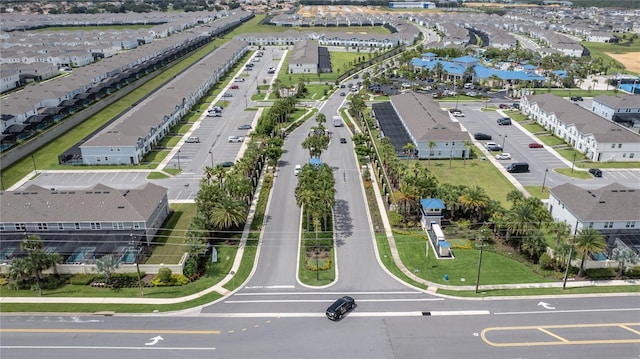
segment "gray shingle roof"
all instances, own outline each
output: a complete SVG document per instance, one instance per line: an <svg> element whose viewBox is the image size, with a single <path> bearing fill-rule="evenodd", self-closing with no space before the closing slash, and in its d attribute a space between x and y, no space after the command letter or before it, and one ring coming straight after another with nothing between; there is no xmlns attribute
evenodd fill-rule
<svg viewBox="0 0 640 359"><path fill-rule="evenodd" d="M146 221L161 202L166 194L168 189L151 183L148 183L140 187L128 190L119 190L100 184L87 189L67 190L52 190L33 185L21 191L8 191L0 192L0 223L41 223L64 222L79 222Z"/></svg>
<svg viewBox="0 0 640 359"><path fill-rule="evenodd" d="M583 134L592 134L599 143L635 143L640 142L640 135L629 130L613 122L598 116L591 112L575 104L573 104L555 95L547 93L538 95L527 96L528 103L536 103L545 113L554 113L559 120L568 125L574 125Z"/></svg>
<svg viewBox="0 0 640 359"><path fill-rule="evenodd" d="M459 125L451 120L448 112L439 107L441 106L429 96L424 94L409 92L409 93L393 96L390 99L393 106L396 111L405 123L409 131L417 141L460 141L469 140L470 138L467 132L460 129Z"/></svg>
<svg viewBox="0 0 640 359"><path fill-rule="evenodd" d="M549 192L567 207L575 215L582 221L640 221L640 190L635 190L618 183L614 183L600 188L590 190L581 188L569 183L553 187Z"/></svg>
<svg viewBox="0 0 640 359"><path fill-rule="evenodd" d="M596 96L593 100L594 102L598 102L615 109L635 109L640 108L640 96L627 94L618 94L613 96L607 95L602 95Z"/></svg>

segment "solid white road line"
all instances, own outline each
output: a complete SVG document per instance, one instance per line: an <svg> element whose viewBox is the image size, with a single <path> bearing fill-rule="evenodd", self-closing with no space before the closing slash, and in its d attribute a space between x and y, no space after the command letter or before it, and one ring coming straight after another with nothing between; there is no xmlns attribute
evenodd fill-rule
<svg viewBox="0 0 640 359"><path fill-rule="evenodd" d="M318 300L302 299L298 300L294 299L288 300L228 300L223 302L226 303L232 304L253 303L313 303L330 302L334 302L335 299ZM440 298L418 298L414 299L404 298L398 299L359 299L358 302L405 302L428 301L441 301L445 299Z"/></svg>
<svg viewBox="0 0 640 359"><path fill-rule="evenodd" d="M436 311L424 312L418 311L396 312L350 312L347 316L360 317L412 317L445 316L458 316L481 315L487 315L492 314L487 310L463 310L461 311ZM292 313L201 313L200 316L204 317L227 318L302 318L325 317L324 313L313 312L309 313Z"/></svg>
<svg viewBox="0 0 640 359"><path fill-rule="evenodd" d="M272 295L344 295L346 292L270 292L266 293L262 292L244 293L239 292L234 294L234 296L249 296ZM398 294L402 295L407 294L425 294L424 292L414 291L395 291L393 292L349 292L350 296L367 295L393 295ZM255 288L253 287L244 287L247 288Z"/></svg>
<svg viewBox="0 0 640 359"><path fill-rule="evenodd" d="M44 350L59 349L69 350L70 349L89 350L93 350L97 349L102 350L169 350L176 351L174 350L205 351L211 351L216 350L216 348L192 347L193 348L185 347L123 347L95 346L85 346L87 347L79 346L0 346L0 349L40 349Z"/></svg>
<svg viewBox="0 0 640 359"><path fill-rule="evenodd" d="M511 315L516 314L514 315L525 314L545 314L549 313L553 314L560 313L571 313L594 312L605 312L628 311L640 311L640 308L611 308L609 309L587 309L565 310L547 310L533 311L511 312L497 312L493 314L498 315Z"/></svg>

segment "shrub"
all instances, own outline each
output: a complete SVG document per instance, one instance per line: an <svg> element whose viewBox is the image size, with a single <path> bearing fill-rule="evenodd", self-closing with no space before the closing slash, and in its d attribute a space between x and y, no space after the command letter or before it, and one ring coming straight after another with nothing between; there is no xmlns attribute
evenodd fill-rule
<svg viewBox="0 0 640 359"><path fill-rule="evenodd" d="M169 280L163 281L160 279L161 277L159 272L152 281L151 284L154 286L180 286L190 283L189 279L185 276L181 274L170 274Z"/></svg>
<svg viewBox="0 0 640 359"><path fill-rule="evenodd" d="M331 259L327 258L319 261L318 265L320 266L316 268L316 260L314 259L308 259L305 266L307 270L314 271L318 270L322 271L325 270L329 270L331 267Z"/></svg>
<svg viewBox="0 0 640 359"><path fill-rule="evenodd" d="M626 275L631 278L640 278L640 266L637 266L632 268L626 272Z"/></svg>
<svg viewBox="0 0 640 359"><path fill-rule="evenodd" d="M8 278L4 277L0 277L0 286L4 286L8 284Z"/></svg>
<svg viewBox="0 0 640 359"><path fill-rule="evenodd" d="M75 274L70 278L69 283L72 285L88 285L92 283L94 281L103 278L103 274Z"/></svg>
<svg viewBox="0 0 640 359"><path fill-rule="evenodd" d="M586 269L585 272L586 276L590 278L595 280L600 279L612 279L616 277L617 273L617 272L616 268L595 268L591 269Z"/></svg>
<svg viewBox="0 0 640 359"><path fill-rule="evenodd" d="M161 267L163 268L160 268L156 277L156 278L162 282L169 282L172 278L172 273L171 269L166 267Z"/></svg>
<svg viewBox="0 0 640 359"><path fill-rule="evenodd" d="M115 288L133 287L138 286L138 277L137 273L113 273L112 276L112 286ZM143 277L144 273L141 272L140 276Z"/></svg>
<svg viewBox="0 0 640 359"><path fill-rule="evenodd" d="M554 261L550 256L548 253L544 253L540 256L539 261L539 265L544 269L549 270L554 268Z"/></svg>

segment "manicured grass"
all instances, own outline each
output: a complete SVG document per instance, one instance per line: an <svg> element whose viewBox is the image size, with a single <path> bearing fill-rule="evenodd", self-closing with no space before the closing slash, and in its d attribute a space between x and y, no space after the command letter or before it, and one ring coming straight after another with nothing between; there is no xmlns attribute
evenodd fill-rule
<svg viewBox="0 0 640 359"><path fill-rule="evenodd" d="M619 73L635 74L634 72L626 70L620 62L607 55L607 53L620 54L632 52L640 52L640 44L636 41L632 43L626 42L616 43L606 43L584 42L580 43L590 51L590 57L594 59L598 58L602 58L604 64L610 64L615 63L619 64L619 68L615 68L611 65L608 69L608 74Z"/></svg>
<svg viewBox="0 0 640 359"><path fill-rule="evenodd" d="M298 277L301 282L311 286L322 286L327 285L331 283L335 280L335 251L333 247L330 252L330 257L332 258L331 267L330 269L326 270L313 271L306 268L304 264L305 259L306 255L302 249L299 254L299 260L300 264L299 268Z"/></svg>
<svg viewBox="0 0 640 359"><path fill-rule="evenodd" d="M550 93L560 97L570 97L574 96L589 97L594 97L600 95L614 95L620 91L615 91L613 87L611 87L610 90L594 90L568 89L562 89L550 88L552 89L544 88L538 88L534 90L534 94L538 95L541 94Z"/></svg>
<svg viewBox="0 0 640 359"><path fill-rule="evenodd" d="M513 289L505 289L487 290L480 293L475 293L475 291L462 291L439 289L437 293L461 297L486 297L507 296L560 295L591 294L594 293L635 293L640 292L640 286L590 286L588 287L584 287L572 288L568 287L564 290L560 288L535 288ZM481 284L488 284L483 282L481 277ZM483 265L484 263L484 256L483 258Z"/></svg>
<svg viewBox="0 0 640 359"><path fill-rule="evenodd" d="M154 250L153 253L146 263L149 264L158 264L162 263L171 264L177 264L186 251L184 245L186 237L186 233L189 225L196 212L196 204L186 203L179 204L175 203L170 205L172 212L163 228L168 228L161 231L155 236L154 241L157 245Z"/></svg>
<svg viewBox="0 0 640 359"><path fill-rule="evenodd" d="M538 139L543 142L547 145L550 146L555 146L559 145L564 144L563 140L557 137L550 135L547 135L543 136L538 136Z"/></svg>
<svg viewBox="0 0 640 359"><path fill-rule="evenodd" d="M418 276L429 281L442 284L457 285L474 285L476 280L479 251L474 249L451 249L456 259L437 259L431 249L428 258L425 253L426 236L424 232L411 235L407 234L399 234L395 232L394 236L399 253L404 265ZM481 273L481 284L535 283L548 281L547 279L530 271L528 267L517 261L493 252L485 250L483 254L483 259ZM443 279L448 274L448 280Z"/></svg>
<svg viewBox="0 0 640 359"><path fill-rule="evenodd" d="M542 183L538 186L525 186L525 189L533 196L540 199L544 200L549 198L549 189L545 184L545 189L543 193L542 188Z"/></svg>
<svg viewBox="0 0 640 359"><path fill-rule="evenodd" d="M534 133L544 132L545 130L543 127L536 123L529 123L525 124L521 124L521 126L531 133L536 134Z"/></svg>
<svg viewBox="0 0 640 359"><path fill-rule="evenodd" d="M573 170L573 172L571 168L555 168L554 171L568 177L583 179L591 179L592 177L587 171L581 170Z"/></svg>
<svg viewBox="0 0 640 359"><path fill-rule="evenodd" d="M336 79L343 73L353 66L358 61L355 59L364 57L366 62L368 59L368 55L351 52L340 52L332 51L330 54L333 71L332 73L310 74L287 74L288 64L288 58L284 63L278 75L278 78L285 87L296 85L302 77L305 81L305 83L312 82L324 84L325 82L329 82L329 84L335 84Z"/></svg>
<svg viewBox="0 0 640 359"><path fill-rule="evenodd" d="M158 179L162 179L167 178L169 177L165 174L161 172L152 172L147 175L146 179L151 180Z"/></svg>
<svg viewBox="0 0 640 359"><path fill-rule="evenodd" d="M509 206L509 202L506 199L506 194L515 188L498 170L489 160L471 159L466 161L466 166L463 160L455 160L451 161L447 160L421 160L420 163L433 173L440 183L449 183L455 185L478 186L482 187L490 198L500 201L503 206ZM410 161L409 167L413 166L413 161ZM451 162L451 169L449 166Z"/></svg>

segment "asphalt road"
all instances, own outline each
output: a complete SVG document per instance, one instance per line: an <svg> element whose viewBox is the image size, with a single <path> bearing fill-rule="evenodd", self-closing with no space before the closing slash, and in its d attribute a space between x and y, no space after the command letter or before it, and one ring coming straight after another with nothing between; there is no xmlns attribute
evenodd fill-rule
<svg viewBox="0 0 640 359"><path fill-rule="evenodd" d="M476 300L402 301L397 299L373 300L363 294L356 296L357 308L339 322L332 322L324 318L323 311L329 301L320 296L306 296L304 303L281 302L277 306L280 312L262 313L218 313L195 316L133 316L111 317L89 316L2 316L0 354L1 358L27 358L50 357L79 358L177 358L429 358L638 358L640 354L640 310L637 296L598 298L525 299L480 301Z"/></svg>

